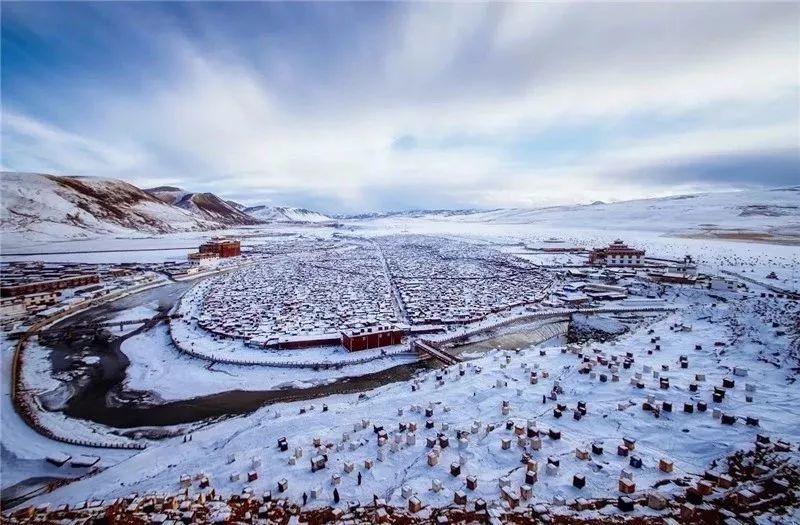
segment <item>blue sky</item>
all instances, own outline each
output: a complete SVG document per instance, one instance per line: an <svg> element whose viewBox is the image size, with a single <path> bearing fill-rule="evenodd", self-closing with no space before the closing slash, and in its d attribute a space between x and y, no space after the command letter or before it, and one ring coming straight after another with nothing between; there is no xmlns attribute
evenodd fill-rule
<svg viewBox="0 0 800 525"><path fill-rule="evenodd" d="M791 3L561 4L371 3L126 3L4 3L2 11L2 167L7 170L118 177L144 187L169 184L195 191L209 191L249 204L284 204L335 212L457 207L518 207L611 200L800 183L800 5Z"/></svg>

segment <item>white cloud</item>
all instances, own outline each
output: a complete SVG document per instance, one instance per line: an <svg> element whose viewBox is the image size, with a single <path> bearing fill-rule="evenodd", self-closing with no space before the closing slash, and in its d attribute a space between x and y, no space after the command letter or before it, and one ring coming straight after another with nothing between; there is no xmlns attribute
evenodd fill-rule
<svg viewBox="0 0 800 525"><path fill-rule="evenodd" d="M450 205L510 206L555 201L582 201L608 198L608 181L617 173L657 164L720 154L797 147L798 39L797 6L788 5L759 10L749 5L606 6L530 4L514 5L410 4L392 25L373 30L379 64L366 59L357 73L358 91L336 90L348 83L338 79L298 91L315 94L325 101L304 99L284 86L289 74L278 79L266 75L245 57L233 61L228 50L215 51L175 35L159 40L168 76L151 78L142 89L119 93L99 91L91 106L75 113L70 132L46 123L46 118L3 109L4 163L14 168L125 175L137 183L167 180L224 194L327 195L332 206L348 209L371 206L370 193L404 186L422 192L432 184ZM688 130L666 130L666 136L619 140L610 134L606 152L576 151L579 160L557 167L537 165L535 158L521 162L496 144L546 132L554 126L618 122L644 112L677 117L708 111L723 107L724 118L692 124ZM437 144L453 136L474 136L471 147L394 150L393 141L408 134L424 144ZM763 103L795 110L779 122L761 123ZM648 190L620 180L614 194L641 197ZM415 206L414 202L397 202L394 207ZM318 78L297 79L313 84Z"/></svg>
<svg viewBox="0 0 800 525"><path fill-rule="evenodd" d="M38 170L67 172L77 174L90 174L97 171L123 173L134 166L141 165L147 158L146 154L138 148L132 145L112 144L80 134L71 132L28 116L4 109L2 113L3 143L3 157L13 159L15 169L26 171Z"/></svg>
<svg viewBox="0 0 800 525"><path fill-rule="evenodd" d="M492 189L484 194L480 203L482 207L523 207L565 203L569 204L586 203L596 200L610 201L643 198L695 191L707 191L713 188L712 184L701 181L691 184L676 181L674 185L664 184L653 185L653 176L638 178L637 174L657 174L666 166L690 165L708 158L742 155L780 153L796 147L798 129L785 125L771 125L733 130L719 130L707 129L688 133L668 134L655 139L647 137L627 143L616 148L602 151L583 162L568 166L533 170L521 176L497 179ZM737 185L725 185L723 189L733 189Z"/></svg>

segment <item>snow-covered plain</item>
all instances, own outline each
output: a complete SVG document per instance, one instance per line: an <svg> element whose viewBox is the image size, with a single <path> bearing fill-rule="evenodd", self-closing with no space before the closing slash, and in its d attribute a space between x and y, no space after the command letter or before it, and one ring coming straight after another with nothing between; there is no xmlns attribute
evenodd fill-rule
<svg viewBox="0 0 800 525"><path fill-rule="evenodd" d="M74 469L67 466L55 467L44 460L49 454L64 453L73 456L84 454L101 455L103 466L110 466L134 455L136 451L118 450L104 450L100 452L96 449L51 441L30 428L15 412L10 393L10 381L5 379L2 383L2 397L0 401L0 444L3 450L2 485L3 490L24 480L41 476L68 478L83 474L84 469ZM2 349L2 373L4 378L11 378L11 364L13 356L13 344L3 337L0 341ZM71 421L57 413L53 413L53 418L58 420L49 422L66 425L65 430L73 431L77 422ZM48 382L51 387L57 387L57 381L49 382L49 373L46 369L40 369L37 374L36 381ZM42 360L38 366L46 364Z"/></svg>
<svg viewBox="0 0 800 525"><path fill-rule="evenodd" d="M127 389L153 391L164 401L187 399L232 390L273 390L285 388L303 388L325 384L347 377L356 377L416 361L414 356L403 355L388 357L365 363L349 365L331 369L293 368L241 365L218 363L210 365L209 361L189 356L175 348L165 326L161 325L152 330L132 337L124 342L121 348L131 362L126 372L125 385ZM305 357L295 358L280 355L273 357L274 361L308 359L322 361L333 352L341 353L341 347L309 351Z"/></svg>
<svg viewBox="0 0 800 525"><path fill-rule="evenodd" d="M800 186L768 190L755 190L699 194L577 206L558 206L534 209L504 209L459 215L447 214L442 220L471 223L530 224L554 228L585 228L588 224L597 229L618 230L630 229L679 235L709 237L741 236L746 239L748 234L763 234L778 239L786 237L796 240L800 233Z"/></svg>

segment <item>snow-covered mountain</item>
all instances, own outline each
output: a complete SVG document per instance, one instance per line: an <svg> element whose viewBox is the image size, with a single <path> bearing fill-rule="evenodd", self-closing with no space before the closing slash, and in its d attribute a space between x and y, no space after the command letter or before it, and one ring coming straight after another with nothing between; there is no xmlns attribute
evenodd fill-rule
<svg viewBox="0 0 800 525"><path fill-rule="evenodd" d="M333 218L313 211L302 208L286 207L274 207L261 205L252 207L245 208L244 212L251 216L263 221L274 222L313 223L335 222Z"/></svg>
<svg viewBox="0 0 800 525"><path fill-rule="evenodd" d="M201 218L227 225L247 225L258 224L262 221L243 212L228 202L211 193L192 193L176 187L162 186L145 190L145 191L166 203L182 208Z"/></svg>
<svg viewBox="0 0 800 525"><path fill-rule="evenodd" d="M687 195L607 203L598 202L587 205L559 206L529 209L499 209L481 212L469 211L460 214L431 212L414 216L432 220L501 224L528 224L556 228L560 227L573 228L657 231L675 235L741 238L749 236L787 237L800 238L800 186L767 190L754 190Z"/></svg>
<svg viewBox="0 0 800 525"><path fill-rule="evenodd" d="M0 225L4 234L17 234L48 239L56 239L90 237L99 234L137 232L160 233L179 231L204 230L219 227L216 223L204 219L182 209L166 203L134 186L119 180L90 177L68 177L28 173L4 172L0 175L2 202L0 209Z"/></svg>
<svg viewBox="0 0 800 525"><path fill-rule="evenodd" d="M319 223L334 221L331 217L309 210L301 208L268 206L263 205L248 207L234 201L222 199L211 193L192 193L177 187L167 186L162 186L145 190L163 201L180 207L202 217L226 224L256 224L264 222Z"/></svg>
<svg viewBox="0 0 800 525"><path fill-rule="evenodd" d="M174 205L176 204L187 195L191 195L191 193L177 187L171 186L160 186L155 188L145 189L144 191L164 202Z"/></svg>
<svg viewBox="0 0 800 525"><path fill-rule="evenodd" d="M422 218L441 217L460 216L478 213L482 213L488 210L470 209L415 209L413 210L381 212L371 212L356 214L336 216L343 219L372 219L392 217L401 217Z"/></svg>
<svg viewBox="0 0 800 525"><path fill-rule="evenodd" d="M231 200L225 200L226 203L232 207L240 211L244 211L247 207L247 206Z"/></svg>
<svg viewBox="0 0 800 525"><path fill-rule="evenodd" d="M164 233L168 232L217 229L229 226L268 223L291 223L330 224L338 219L308 209L276 206L247 207L232 201L226 201L210 193L195 193L167 185L144 191L123 181L90 177L69 177L27 173L5 172L2 176L2 205L0 224L7 241L10 235L23 238L64 239L128 232ZM552 229L639 230L678 235L796 242L800 237L800 186L787 188L699 194L608 203L597 202L588 205L558 206L529 209L461 210L418 210L402 212L366 214L341 218L345 220L388 220L398 219L497 224L528 224Z"/></svg>
<svg viewBox="0 0 800 525"><path fill-rule="evenodd" d="M242 225L256 225L269 222L292 223L323 223L334 222L330 217L308 210L299 208L259 206L248 208L241 204L223 199L211 193L196 193L172 186L162 186L145 190L120 180L91 177L60 176L32 173L2 172L0 227L4 236L4 244L35 240L61 240L93 237L110 234L151 233L164 233L184 231L202 231Z"/></svg>

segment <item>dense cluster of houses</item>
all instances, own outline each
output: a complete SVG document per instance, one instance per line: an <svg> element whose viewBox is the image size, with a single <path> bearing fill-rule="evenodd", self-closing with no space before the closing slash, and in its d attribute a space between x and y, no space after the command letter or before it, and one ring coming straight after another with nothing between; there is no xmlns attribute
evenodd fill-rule
<svg viewBox="0 0 800 525"><path fill-rule="evenodd" d="M417 236L393 236L379 239L381 249L386 258L393 281L397 287L404 310L410 324L458 324L479 321L491 314L541 301L544 297L543 291L550 281L548 274L528 263L484 246L455 240Z"/></svg>
<svg viewBox="0 0 800 525"><path fill-rule="evenodd" d="M785 462L781 446L760 435L755 442L756 453L748 456L741 453L727 458L729 474L721 474L708 470L684 498L672 497L654 489L638 495L624 493L634 484L623 478L619 485L620 495L616 498L571 498L551 504L534 500L520 503L526 492L522 489L519 496L507 489L504 493L506 500L488 501L481 498L469 499L465 491L456 492L453 505L441 508L429 507L420 497L412 496L405 507L395 506L376 495L371 501L348 500L338 505L318 507L302 505L269 491L258 493L246 486L239 494L223 495L210 486L199 492L184 488L173 493L130 494L126 497L109 500L88 500L72 505L52 505L45 503L6 511L3 517L7 523L104 523L168 525L218 523L264 524L273 523L505 523L581 523L605 521L609 508L614 508L614 521L620 523L722 523L736 525L743 523L738 518L769 522L778 520L797 503L793 490L800 475L797 465ZM672 463L662 461L659 466L663 472L672 469ZM639 512L650 514L649 522Z"/></svg>
<svg viewBox="0 0 800 525"><path fill-rule="evenodd" d="M95 265L76 263L64 264L46 263L38 261L22 262L3 263L0 278L0 297L13 297L46 292L53 292L98 283L100 279L99 268Z"/></svg>
<svg viewBox="0 0 800 525"><path fill-rule="evenodd" d="M336 250L309 249L319 247L308 245L305 251L288 253L216 278L203 289L201 312L198 317L198 325L212 333L242 339L259 346L288 348L338 342L341 331L397 323L398 319L392 301L390 285L379 252L369 245L342 245Z"/></svg>
<svg viewBox="0 0 800 525"><path fill-rule="evenodd" d="M103 265L80 263L47 263L39 261L2 263L0 270L0 317L5 328L12 329L15 323L30 316L46 317L58 311L107 294L119 288L130 286L153 279L152 274L137 271L121 265Z"/></svg>
<svg viewBox="0 0 800 525"><path fill-rule="evenodd" d="M459 241L421 236L390 236L368 242L343 239L311 240L296 238L265 245L252 255L262 258L260 262L200 285L196 300L200 303L194 314L199 327L215 335L240 339L253 346L284 349L339 344L350 350L360 350L399 343L411 325L464 324L483 320L490 315L539 302L546 297L544 290L550 282L549 274L529 263L484 246Z"/></svg>
<svg viewBox="0 0 800 525"><path fill-rule="evenodd" d="M620 241L591 253L592 266L556 269L539 267L525 260L501 252L488 245L438 237L415 235L392 235L367 241L340 236L329 239L310 239L291 237L255 247L245 256L255 263L200 285L198 293L190 294L192 315L199 327L215 335L237 339L259 348L288 349L341 344L350 351L397 344L410 331L476 323L526 307L599 306L602 302L627 300L629 295L655 297L651 282L674 284L709 284L704 276L698 281L696 265L689 256L681 261L654 260L643 263L643 251L631 248Z"/></svg>

